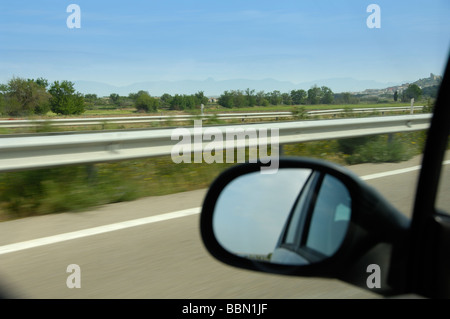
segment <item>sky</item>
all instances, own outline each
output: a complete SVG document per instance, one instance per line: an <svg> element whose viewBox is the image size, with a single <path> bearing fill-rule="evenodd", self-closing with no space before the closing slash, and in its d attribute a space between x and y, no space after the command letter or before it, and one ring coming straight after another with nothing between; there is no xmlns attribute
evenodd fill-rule
<svg viewBox="0 0 450 319"><path fill-rule="evenodd" d="M34 78L43 77L49 80L96 81L118 86L124 86L144 81L204 80L210 78L217 80L244 79L259 80L268 78L296 83L321 79L347 77L385 82L407 81L427 77L432 73L441 75L448 57L450 40L450 0L416 1L366 1L358 0L336 1L327 0L315 1L287 0L274 1L234 0L221 1L205 0L133 0L129 1L55 0L16 0L0 2L0 83L6 83L13 77ZM69 4L77 4L80 9L80 28L68 28L67 21L72 12L66 12ZM373 12L366 12L369 4L377 4L380 9L380 28L369 28L366 21Z"/></svg>
<svg viewBox="0 0 450 319"><path fill-rule="evenodd" d="M273 252L291 210L311 171L307 169L288 169L279 169L275 174L261 174L259 171L240 176L228 184L219 196L215 209L213 223L213 227L215 235L220 244L229 251L237 254L266 255Z"/></svg>

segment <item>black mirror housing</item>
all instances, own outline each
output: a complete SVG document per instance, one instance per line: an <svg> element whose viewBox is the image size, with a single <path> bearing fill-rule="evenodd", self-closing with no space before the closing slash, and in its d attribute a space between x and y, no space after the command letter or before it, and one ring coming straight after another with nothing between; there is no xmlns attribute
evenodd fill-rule
<svg viewBox="0 0 450 319"><path fill-rule="evenodd" d="M227 185L239 177L251 173L259 172L266 165L261 162L240 164L225 171L213 182L206 196L203 204L200 222L201 237L206 248L217 259L227 264L241 268L279 274L301 276L309 276L331 278L337 278L366 289L373 289L367 283L371 267L379 267L381 274L381 282L375 292L386 295L403 293L405 285L404 274L400 271L399 262L405 259L403 246L408 237L409 219L398 211L377 192L363 181L356 175L344 167L325 161L307 158L280 158L278 170L297 168L306 169L331 175L342 183L348 190L352 199L351 204L352 211L347 231L341 245L334 254L311 264L301 265L290 265L280 264L246 258L232 253L223 247L216 235L213 228L213 219L219 197Z"/></svg>

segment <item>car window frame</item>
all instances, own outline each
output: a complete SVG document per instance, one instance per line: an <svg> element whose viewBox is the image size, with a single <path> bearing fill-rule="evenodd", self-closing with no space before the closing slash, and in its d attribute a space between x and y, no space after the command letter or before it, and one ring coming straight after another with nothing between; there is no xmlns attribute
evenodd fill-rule
<svg viewBox="0 0 450 319"><path fill-rule="evenodd" d="M445 289L450 290L443 282L437 283L435 277L438 270L432 267L438 265L435 261L446 250L450 249L450 238L447 238L447 242L438 241L436 231L443 231L441 237L445 235L443 227L450 227L450 216L439 212L437 205L437 198L439 183L442 176L442 167L447 147L450 130L450 54L449 56L433 111L429 129L427 131L427 136L414 199L409 239L411 243L408 248L406 276L407 290L433 297L438 292L434 290ZM450 266L450 256L443 260ZM450 273L446 279L450 286ZM440 246L436 248L430 248L436 244ZM445 270L440 271L445 274Z"/></svg>

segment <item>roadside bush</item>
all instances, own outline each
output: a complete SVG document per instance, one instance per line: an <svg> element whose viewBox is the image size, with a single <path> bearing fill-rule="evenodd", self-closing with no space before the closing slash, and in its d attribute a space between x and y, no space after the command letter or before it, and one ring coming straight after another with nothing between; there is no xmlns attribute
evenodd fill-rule
<svg viewBox="0 0 450 319"><path fill-rule="evenodd" d="M0 106L1 104L0 110L3 114L11 116L26 116L36 114L45 114L49 111L50 107L49 103L50 95L43 86L39 85L36 81L19 78L14 78L3 88L5 93L1 96Z"/></svg>
<svg viewBox="0 0 450 319"><path fill-rule="evenodd" d="M434 111L435 99L429 98L427 100L427 104L423 107L422 112L425 113L433 113Z"/></svg>
<svg viewBox="0 0 450 319"><path fill-rule="evenodd" d="M358 148L362 147L371 141L373 141L378 137L374 136L364 136L360 137L343 139L338 140L338 150L343 153L349 155L353 154L356 150Z"/></svg>
<svg viewBox="0 0 450 319"><path fill-rule="evenodd" d="M97 205L134 199L138 197L135 188L130 181L124 181L117 175L95 175L84 166L75 166L71 167L65 167L18 172L3 173L0 177L0 205L8 214L10 218L16 218L69 211L79 211Z"/></svg>
<svg viewBox="0 0 450 319"><path fill-rule="evenodd" d="M19 172L0 173L0 219L4 220L43 214L84 210L91 207L104 204L131 200L145 196L156 196L199 189L208 187L217 175L232 164L182 163L175 165L171 156L90 165L83 165ZM284 145L282 149L284 156L303 156L322 159L344 165L371 162L396 162L408 159L422 152L426 137L426 131L398 133L390 135L371 136L337 140L326 140Z"/></svg>
<svg viewBox="0 0 450 319"><path fill-rule="evenodd" d="M393 162L399 162L410 158L406 152L405 145L398 141L393 141L389 142L385 140L379 138L368 142L363 145L356 147L352 154L346 158L346 162L351 165L354 164L364 163Z"/></svg>
<svg viewBox="0 0 450 319"><path fill-rule="evenodd" d="M50 99L50 105L51 111L57 114L68 115L77 115L81 114L85 112L85 107L84 98L81 93L75 91L73 83L68 81L63 81L60 83L59 81L55 81L50 88L49 91L52 97Z"/></svg>
<svg viewBox="0 0 450 319"><path fill-rule="evenodd" d="M344 139L338 140L338 148L340 152L342 152L346 163L352 165L362 163L397 162L404 161L410 159L411 157L420 153L424 142L424 134L420 132L416 132L406 138L405 135L381 135Z"/></svg>
<svg viewBox="0 0 450 319"><path fill-rule="evenodd" d="M154 112L157 110L158 104L158 100L150 96L147 92L142 92L144 93L139 94L135 102L135 106L138 111L145 112Z"/></svg>
<svg viewBox="0 0 450 319"><path fill-rule="evenodd" d="M305 107L303 106L298 106L300 107L295 107L292 112L295 118L298 119L304 119L308 118L308 114Z"/></svg>

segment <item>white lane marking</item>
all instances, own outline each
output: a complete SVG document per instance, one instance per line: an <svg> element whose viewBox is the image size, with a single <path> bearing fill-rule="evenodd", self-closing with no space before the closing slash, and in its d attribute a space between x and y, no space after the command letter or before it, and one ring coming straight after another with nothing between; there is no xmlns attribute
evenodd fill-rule
<svg viewBox="0 0 450 319"><path fill-rule="evenodd" d="M420 170L421 166L422 165L418 165L412 167L385 172L377 173L364 176L361 177L362 180L368 180L385 177L400 174L409 172L417 170ZM450 160L446 160L441 164L445 165L450 164Z"/></svg>
<svg viewBox="0 0 450 319"><path fill-rule="evenodd" d="M171 219L183 217L200 213L201 207L193 208L169 213L153 216L127 221L107 225L81 230L37 239L11 244L0 246L0 255L27 249L75 239L123 229L142 225L154 223ZM367 180L389 176L408 172L420 169L420 166L415 166L413 167L386 172L368 175L360 177L364 180ZM442 165L450 164L450 160L445 160Z"/></svg>
<svg viewBox="0 0 450 319"><path fill-rule="evenodd" d="M85 237L104 233L123 229L142 225L154 223L171 219L178 218L200 213L201 207L193 208L169 213L121 222L97 227L71 232L37 239L11 244L0 246L0 255L41 246Z"/></svg>
<svg viewBox="0 0 450 319"><path fill-rule="evenodd" d="M368 180L385 177L395 175L409 172L417 170L420 170L421 166L419 165L417 166L407 168L394 170L392 171L377 173L364 176L361 177L362 180Z"/></svg>

